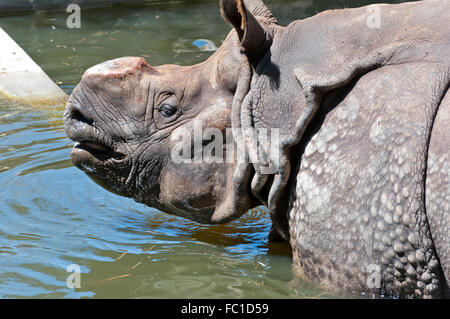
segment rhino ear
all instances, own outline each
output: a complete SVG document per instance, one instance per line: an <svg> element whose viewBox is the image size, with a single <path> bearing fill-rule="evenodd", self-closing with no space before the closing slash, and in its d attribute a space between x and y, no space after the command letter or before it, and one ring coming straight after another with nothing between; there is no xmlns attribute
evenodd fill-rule
<svg viewBox="0 0 450 319"><path fill-rule="evenodd" d="M259 61L270 46L272 41L271 37L269 34L263 27L258 20L246 6L243 0L221 0L220 3L222 16L226 22L232 25L237 32L243 52L246 54L252 64L254 64ZM258 1L258 4L261 4L268 11L265 7L262 2ZM270 19L266 22L272 22Z"/></svg>

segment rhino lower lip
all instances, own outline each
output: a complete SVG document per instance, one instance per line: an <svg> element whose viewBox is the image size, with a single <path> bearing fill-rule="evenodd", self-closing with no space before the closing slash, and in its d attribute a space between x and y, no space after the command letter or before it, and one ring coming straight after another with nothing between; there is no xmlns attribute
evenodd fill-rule
<svg viewBox="0 0 450 319"><path fill-rule="evenodd" d="M79 153L86 152L90 155L94 156L94 157L103 161L108 160L106 159L123 160L126 156L123 154L115 151L110 147L103 144L90 141L84 141L80 142L76 142L73 148L73 153L74 151Z"/></svg>

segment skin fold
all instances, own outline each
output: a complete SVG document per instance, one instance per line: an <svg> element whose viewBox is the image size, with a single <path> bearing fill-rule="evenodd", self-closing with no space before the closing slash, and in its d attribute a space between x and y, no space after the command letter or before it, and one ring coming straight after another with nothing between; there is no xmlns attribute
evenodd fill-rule
<svg viewBox="0 0 450 319"><path fill-rule="evenodd" d="M380 4L360 8L327 11L307 19L295 21L283 28L261 0L221 0L222 18L234 28L221 46L206 62L191 66L150 66L143 58L128 57L107 61L88 69L70 97L64 116L67 135L77 143L71 154L73 163L104 188L166 212L208 224L224 223L239 217L252 207L264 204L269 208L273 224L269 240L289 240L293 251L293 266L298 275L332 289L356 292L360 291L404 297L444 297L449 295L449 233L450 171L449 163L450 109L450 29L447 22L450 11L449 1L431 0L392 5ZM196 133L199 128L221 133L225 142L213 151L232 158L239 149L248 150L248 160L216 162L197 160L197 154L211 150L216 139L207 139ZM180 144L176 137L187 133L189 138L183 145L202 145L183 148L183 157L189 161L176 162L172 159ZM257 133L262 130L280 138L263 140Z"/></svg>

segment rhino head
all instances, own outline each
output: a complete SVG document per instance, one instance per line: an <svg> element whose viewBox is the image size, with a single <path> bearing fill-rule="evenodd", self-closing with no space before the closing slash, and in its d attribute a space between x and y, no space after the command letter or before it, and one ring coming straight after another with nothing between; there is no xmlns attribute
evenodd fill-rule
<svg viewBox="0 0 450 319"><path fill-rule="evenodd" d="M222 17L234 27L219 49L205 62L191 66L164 65L151 67L142 57L124 57L102 63L88 69L70 97L64 115L64 122L67 135L76 143L71 153L72 162L97 183L111 192L125 196L168 213L180 216L203 223L223 223L238 218L249 209L262 204L252 192L249 184L254 173L252 165L236 161L194 161L196 152L205 152L218 137L209 140L195 132L196 126L222 133L222 149L214 148L214 153L220 152L225 159L236 144L242 143L238 137L227 139L234 121L239 128L239 112L233 109L233 105L238 105L250 85L251 71L268 50L279 27L276 20L260 0L225 1L221 2ZM188 132L190 145L200 145L201 150L183 145L183 161L174 161L174 154L178 154L180 140L177 136L185 136Z"/></svg>

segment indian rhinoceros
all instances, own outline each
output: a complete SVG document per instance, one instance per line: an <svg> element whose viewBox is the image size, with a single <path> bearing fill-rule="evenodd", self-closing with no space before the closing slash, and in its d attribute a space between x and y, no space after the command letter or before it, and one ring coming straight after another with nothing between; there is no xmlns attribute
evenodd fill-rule
<svg viewBox="0 0 450 319"><path fill-rule="evenodd" d="M225 223L241 216L250 208L267 205L273 223L270 238L289 240L293 253L293 267L299 276L330 288L356 292L361 291L404 297L448 297L450 274L449 236L450 186L450 27L450 0L431 0L390 5L380 4L359 8L327 11L282 27L261 0L221 0L222 17L234 27L219 49L204 62L193 66L151 66L141 57L124 57L105 62L88 69L70 97L63 117L67 134L76 143L71 153L73 163L104 188L166 212L204 223ZM216 160L242 151L244 160ZM201 157L207 150L214 160ZM187 134L189 138L181 143L179 137ZM174 160L174 154L182 155L182 160ZM208 129L215 134L201 134Z"/></svg>

